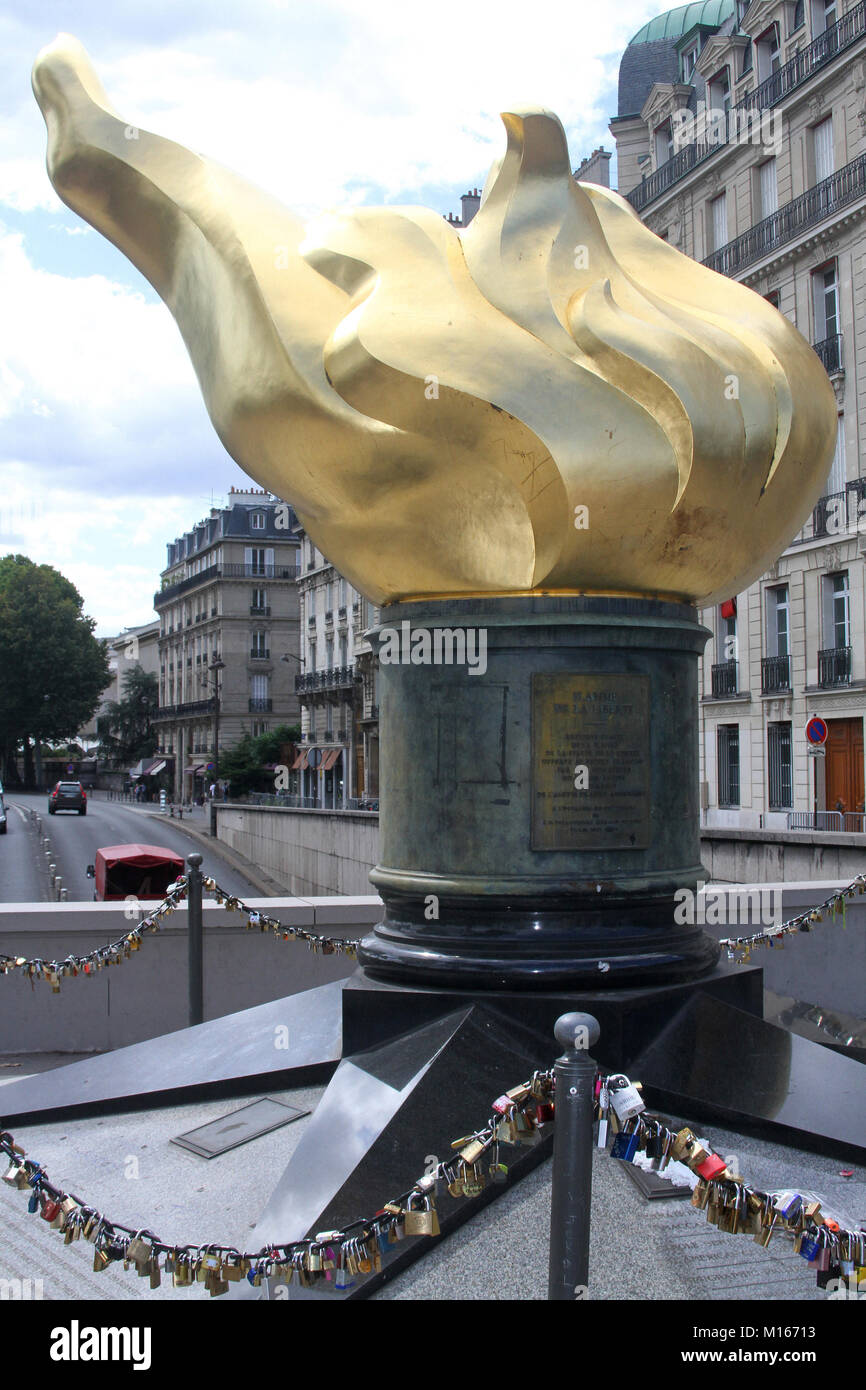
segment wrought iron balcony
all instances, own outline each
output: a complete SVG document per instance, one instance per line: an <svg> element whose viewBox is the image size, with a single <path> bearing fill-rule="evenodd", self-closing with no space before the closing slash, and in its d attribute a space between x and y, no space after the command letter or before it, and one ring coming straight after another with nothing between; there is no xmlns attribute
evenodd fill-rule
<svg viewBox="0 0 866 1390"><path fill-rule="evenodd" d="M273 580L288 579L296 579L300 572L300 567L296 564L279 562L275 564L229 563L221 565L221 573L223 578L265 578Z"/></svg>
<svg viewBox="0 0 866 1390"><path fill-rule="evenodd" d="M152 716L153 721L192 717L213 713L215 709L215 699L206 700L161 706Z"/></svg>
<svg viewBox="0 0 866 1390"><path fill-rule="evenodd" d="M738 662L734 660L729 660L725 662L712 665L711 671L712 681L712 695L717 698L736 695L738 691Z"/></svg>
<svg viewBox="0 0 866 1390"><path fill-rule="evenodd" d="M851 660L852 650L850 646L818 650L818 682L821 687L827 688L846 685L850 683L851 675Z"/></svg>
<svg viewBox="0 0 866 1390"><path fill-rule="evenodd" d="M249 612L251 616L268 617L271 615L271 608L269 605L263 606L257 606L251 603Z"/></svg>
<svg viewBox="0 0 866 1390"><path fill-rule="evenodd" d="M755 113L770 109L810 79L814 74L866 34L866 0L862 1L800 51L787 63L743 96L731 109L730 119L736 131L755 122ZM627 199L637 211L641 211L703 161L730 144L727 122L720 138L688 143L629 193Z"/></svg>
<svg viewBox="0 0 866 1390"><path fill-rule="evenodd" d="M822 539L833 539L847 535L856 535L859 530L866 532L866 479L861 477L846 484L845 490L822 496L815 505L810 519L789 545L794 546Z"/></svg>
<svg viewBox="0 0 866 1390"><path fill-rule="evenodd" d="M248 705L249 712L271 712L272 708L272 698L249 698Z"/></svg>
<svg viewBox="0 0 866 1390"><path fill-rule="evenodd" d="M829 376L845 371L842 364L842 334L835 334L813 345L814 350L822 362Z"/></svg>
<svg viewBox="0 0 866 1390"><path fill-rule="evenodd" d="M866 155L861 155L733 240L728 242L703 260L703 264L720 273L734 276L751 264L797 238L829 216L840 211L866 194Z"/></svg>
<svg viewBox="0 0 866 1390"><path fill-rule="evenodd" d="M295 692L302 693L353 686L355 680L354 669L352 665L328 668L317 672L303 673L295 676Z"/></svg>
<svg viewBox="0 0 866 1390"><path fill-rule="evenodd" d="M262 648L252 647L250 651L250 660L270 660L270 652L268 648Z"/></svg>
<svg viewBox="0 0 866 1390"><path fill-rule="evenodd" d="M790 673L790 656L770 656L761 659L761 670L762 694L791 691Z"/></svg>

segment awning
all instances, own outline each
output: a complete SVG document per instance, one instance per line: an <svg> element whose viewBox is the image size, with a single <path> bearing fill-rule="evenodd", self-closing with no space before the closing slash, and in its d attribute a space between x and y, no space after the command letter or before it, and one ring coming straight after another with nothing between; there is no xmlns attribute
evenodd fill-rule
<svg viewBox="0 0 866 1390"><path fill-rule="evenodd" d="M342 753L342 749L325 751L321 766L323 771L331 770Z"/></svg>
<svg viewBox="0 0 866 1390"><path fill-rule="evenodd" d="M185 775L197 775L203 772L205 769L205 765L199 765L195 766L189 766L184 769Z"/></svg>
<svg viewBox="0 0 866 1390"><path fill-rule="evenodd" d="M735 597L723 602L720 606L720 614L723 619L735 618L737 615L737 601Z"/></svg>
<svg viewBox="0 0 866 1390"><path fill-rule="evenodd" d="M141 759L134 767L129 770L130 777L135 778L148 775L153 775L159 772L165 768L166 764L164 759L151 757Z"/></svg>
<svg viewBox="0 0 866 1390"><path fill-rule="evenodd" d="M297 770L306 766L306 755L303 750L298 752L290 770Z"/></svg>

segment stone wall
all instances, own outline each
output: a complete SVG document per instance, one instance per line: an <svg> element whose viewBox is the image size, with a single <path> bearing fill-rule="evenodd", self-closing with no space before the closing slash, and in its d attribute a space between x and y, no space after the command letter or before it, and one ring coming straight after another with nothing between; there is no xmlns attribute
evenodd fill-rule
<svg viewBox="0 0 866 1390"><path fill-rule="evenodd" d="M291 895L363 895L371 892L368 874L377 862L379 841L379 818L377 813L303 810L279 807L249 807L229 804L215 806L218 839L267 872Z"/></svg>

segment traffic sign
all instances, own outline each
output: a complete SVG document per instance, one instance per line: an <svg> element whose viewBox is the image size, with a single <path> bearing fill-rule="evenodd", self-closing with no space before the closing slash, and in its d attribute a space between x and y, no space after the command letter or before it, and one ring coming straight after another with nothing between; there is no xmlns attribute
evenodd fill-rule
<svg viewBox="0 0 866 1390"><path fill-rule="evenodd" d="M311 749L308 754L308 766L312 769L318 768L322 761L322 750L316 747Z"/></svg>
<svg viewBox="0 0 866 1390"><path fill-rule="evenodd" d="M826 741L828 734L828 727L825 720L817 716L813 716L808 720L805 730L806 739L810 744L818 746L823 745Z"/></svg>

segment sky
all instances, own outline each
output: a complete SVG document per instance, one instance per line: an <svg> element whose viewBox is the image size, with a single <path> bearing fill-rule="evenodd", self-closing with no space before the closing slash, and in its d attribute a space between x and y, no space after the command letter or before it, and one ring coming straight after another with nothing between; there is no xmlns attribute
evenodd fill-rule
<svg viewBox="0 0 866 1390"><path fill-rule="evenodd" d="M152 288L118 251L59 201L45 172L45 126L30 87L30 68L41 47L63 30L84 43L114 107L134 125L165 135L240 172L305 217L341 204L419 204L459 215L461 193L482 183L505 142L499 111L540 104L559 114L568 135L573 167L599 144L614 150L607 123L615 112L618 63L629 38L665 5L628 0L611 7L592 1L438 0L434 6L406 0L152 0L19 0L0 2L0 555L15 551L56 567L78 587L102 637L150 620L168 543L249 481L216 438L174 320Z"/></svg>

